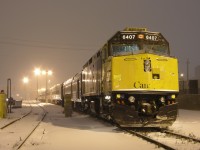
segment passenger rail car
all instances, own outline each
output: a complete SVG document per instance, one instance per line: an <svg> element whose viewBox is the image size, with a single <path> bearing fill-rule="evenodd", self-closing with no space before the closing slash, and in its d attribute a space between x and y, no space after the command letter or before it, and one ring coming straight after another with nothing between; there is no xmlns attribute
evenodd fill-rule
<svg viewBox="0 0 200 150"><path fill-rule="evenodd" d="M76 74L74 77L73 77L69 79L63 83L63 95L65 96L63 96L65 100L68 99L70 99L72 102L72 107L78 109L82 110L82 108L83 108L81 104L82 104L81 97L82 92L81 91L82 87L81 82L82 84L81 79L82 79L81 77L81 73Z"/></svg>
<svg viewBox="0 0 200 150"><path fill-rule="evenodd" d="M61 94L63 94L61 92L62 88L62 84L57 84L55 85L49 89L49 95L48 99L49 97L48 101L51 103L57 104L60 105L62 104L62 98Z"/></svg>
<svg viewBox="0 0 200 150"><path fill-rule="evenodd" d="M40 89L38 92L38 97L37 99L42 102L47 102L55 104L62 105L62 98L63 100L62 95L63 95L62 91L63 87L62 85L64 84L57 84L53 86L48 90L47 89L47 93L45 89Z"/></svg>
<svg viewBox="0 0 200 150"><path fill-rule="evenodd" d="M91 57L83 67L82 72L78 74L69 81L68 82L68 86L64 86L64 88L68 87L71 98L73 102L73 107L79 109L99 115L108 119L112 119L121 126L126 127L166 127L172 124L176 120L177 112L177 105L176 98L179 92L178 81L178 65L177 58L171 56L168 42L161 33L148 31L144 28L126 28L125 30L117 32L114 36L110 38L100 50Z"/></svg>
<svg viewBox="0 0 200 150"><path fill-rule="evenodd" d="M38 91L38 95L37 100L41 101L42 102L46 102L46 93L45 89L39 89Z"/></svg>

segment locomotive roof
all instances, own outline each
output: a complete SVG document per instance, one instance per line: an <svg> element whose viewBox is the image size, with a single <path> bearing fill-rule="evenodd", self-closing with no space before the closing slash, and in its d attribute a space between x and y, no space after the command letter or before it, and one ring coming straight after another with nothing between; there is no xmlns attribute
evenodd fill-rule
<svg viewBox="0 0 200 150"><path fill-rule="evenodd" d="M108 42L112 41L114 38L121 34L127 34L131 33L136 34L134 33L139 34L141 34L139 33L144 34L158 35L167 42L168 42L163 36L160 32L156 32L148 31L147 28L132 28L128 27L124 29L125 30L117 31L108 41Z"/></svg>

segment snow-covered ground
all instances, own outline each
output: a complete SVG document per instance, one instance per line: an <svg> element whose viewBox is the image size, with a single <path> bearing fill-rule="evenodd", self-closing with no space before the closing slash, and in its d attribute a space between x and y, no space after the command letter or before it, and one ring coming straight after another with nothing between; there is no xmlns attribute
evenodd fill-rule
<svg viewBox="0 0 200 150"><path fill-rule="evenodd" d="M49 112L46 119L42 123L39 127L29 139L25 145L22 149L31 149L31 150L35 149L50 150L48 149L55 150L62 150L66 149L71 150L113 150L111 149L120 150L130 150L137 149L135 150L148 149L156 149L156 146L134 136L124 133L111 125L86 115L79 114L75 112L73 113L72 117L68 118L64 118L61 107L53 105L45 105L45 109Z"/></svg>
<svg viewBox="0 0 200 150"><path fill-rule="evenodd" d="M105 150L109 150L113 149L118 150L126 150L157 149L161 149L156 147L156 146L137 137L124 132L120 131L115 127L109 124L91 117L87 115L79 114L74 112L71 118L65 118L63 112L63 108L60 106L49 104L43 103L44 108L48 111L47 116L35 131L29 138L21 149L40 150L52 150L56 149L62 150L66 149L71 150ZM200 123L200 111L179 110L179 115L176 122L169 128L179 133L194 135L200 138L200 129L199 131ZM8 115L7 119L0 119L0 126L18 115L20 116L21 114L30 111L27 107L23 106L23 108L13 109L13 113L9 114ZM26 126L21 126L22 129L26 130ZM0 136L0 140L5 137ZM13 136L16 133L12 132ZM1 148L1 142L0 144L0 150Z"/></svg>
<svg viewBox="0 0 200 150"><path fill-rule="evenodd" d="M200 125L200 111L185 110L181 109L179 111L178 117L174 124L170 127L170 129L174 129L172 130L179 132L177 133L182 133L186 135L195 136L195 137L200 139L200 129L199 131Z"/></svg>

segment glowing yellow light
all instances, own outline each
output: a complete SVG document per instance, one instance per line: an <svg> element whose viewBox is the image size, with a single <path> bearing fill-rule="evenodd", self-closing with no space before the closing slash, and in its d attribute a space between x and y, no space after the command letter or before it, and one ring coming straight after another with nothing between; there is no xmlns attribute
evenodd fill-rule
<svg viewBox="0 0 200 150"><path fill-rule="evenodd" d="M143 34L139 34L138 37L140 39L144 39L144 35Z"/></svg>
<svg viewBox="0 0 200 150"><path fill-rule="evenodd" d="M42 70L42 75L46 75L46 71L44 70Z"/></svg>
<svg viewBox="0 0 200 150"><path fill-rule="evenodd" d="M43 70L41 71L42 75L47 75L45 74L49 75L52 75L54 73L50 70L46 71L47 70Z"/></svg>
<svg viewBox="0 0 200 150"><path fill-rule="evenodd" d="M40 68L35 68L34 73L37 77L39 74L40 76L41 72Z"/></svg>
<svg viewBox="0 0 200 150"><path fill-rule="evenodd" d="M23 83L27 84L29 81L28 77L24 77L23 79Z"/></svg>
<svg viewBox="0 0 200 150"><path fill-rule="evenodd" d="M171 98L174 99L177 97L175 95L171 95Z"/></svg>
<svg viewBox="0 0 200 150"><path fill-rule="evenodd" d="M117 94L116 97L118 99L122 96L119 94Z"/></svg>
<svg viewBox="0 0 200 150"><path fill-rule="evenodd" d="M48 73L48 75L52 75L54 73L50 70L46 73Z"/></svg>

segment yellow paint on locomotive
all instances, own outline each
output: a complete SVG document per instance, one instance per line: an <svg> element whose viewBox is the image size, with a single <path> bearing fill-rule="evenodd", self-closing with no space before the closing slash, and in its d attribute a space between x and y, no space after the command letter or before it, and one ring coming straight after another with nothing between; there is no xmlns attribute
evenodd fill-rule
<svg viewBox="0 0 200 150"><path fill-rule="evenodd" d="M112 74L111 78L112 84L112 91L144 91L148 92L157 91L179 91L178 80L178 63L176 58L164 56L154 55L156 54L136 54L138 55L121 56L112 58ZM145 71L144 66L145 66L144 61L145 60L150 60L150 69L149 71Z"/></svg>

